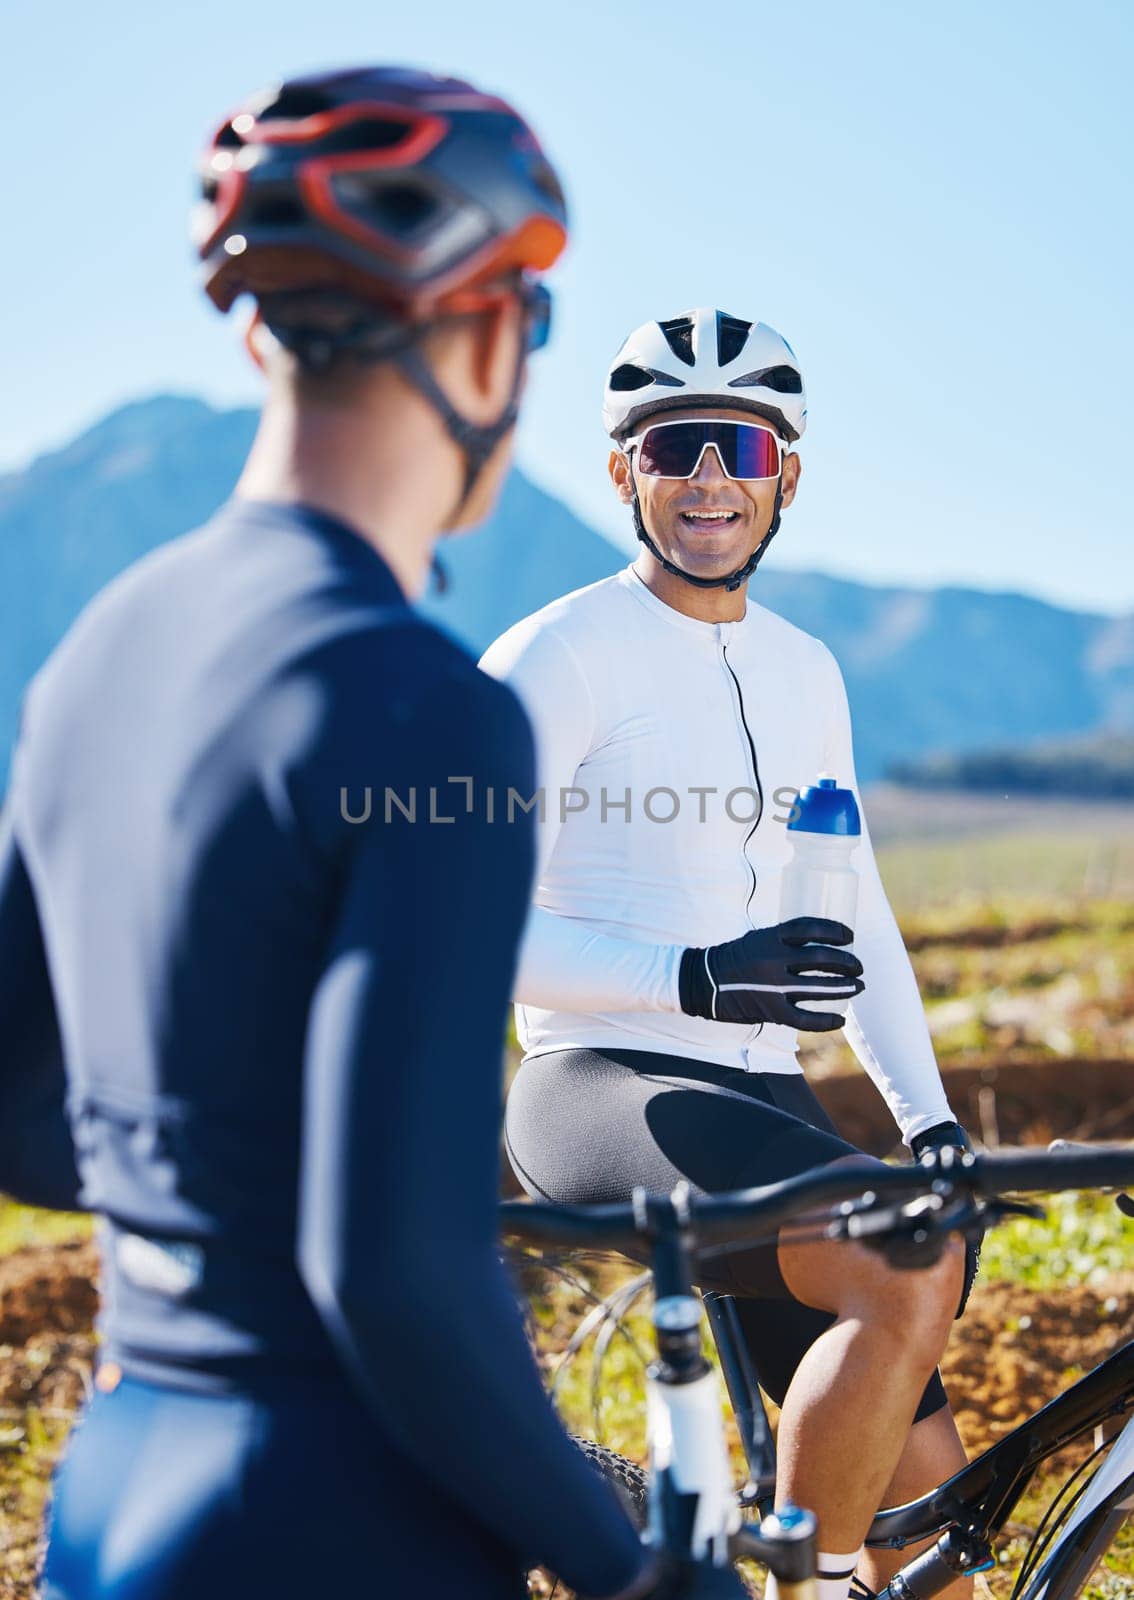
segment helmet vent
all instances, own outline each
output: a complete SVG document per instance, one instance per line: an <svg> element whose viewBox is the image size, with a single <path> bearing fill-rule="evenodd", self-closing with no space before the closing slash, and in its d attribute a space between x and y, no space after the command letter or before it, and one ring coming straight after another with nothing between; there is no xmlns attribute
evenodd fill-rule
<svg viewBox="0 0 1134 1600"><path fill-rule="evenodd" d="M630 363L624 363L612 371L609 380L609 389L618 392L634 391L648 386L653 382L652 373Z"/></svg>
<svg viewBox="0 0 1134 1600"><path fill-rule="evenodd" d="M414 124L408 119L362 116L332 130L319 141L319 153L347 153L391 149L404 141L413 130Z"/></svg>
<svg viewBox="0 0 1134 1600"><path fill-rule="evenodd" d="M389 231L399 234L411 234L432 219L439 209L437 199L420 185L403 184L386 185L374 196L374 206L383 224Z"/></svg>
<svg viewBox="0 0 1134 1600"><path fill-rule="evenodd" d="M410 236L435 217L440 209L440 202L425 186L405 181L390 182L381 175L353 174L339 174L332 180L335 195L340 204L378 226L383 232L396 236Z"/></svg>
<svg viewBox="0 0 1134 1600"><path fill-rule="evenodd" d="M784 394L802 394L802 382L799 372L794 368L786 364L773 367L754 371L729 381L728 387L733 388L760 387Z"/></svg>
<svg viewBox="0 0 1134 1600"><path fill-rule="evenodd" d="M752 324L748 321L734 317L723 312L717 312L717 351L718 365L723 366L728 365L740 355L747 343Z"/></svg>
<svg viewBox="0 0 1134 1600"><path fill-rule="evenodd" d="M302 225L307 219L300 201L285 193L274 195L251 196L245 215L247 221L253 225L265 227L290 227Z"/></svg>
<svg viewBox="0 0 1134 1600"><path fill-rule="evenodd" d="M692 336L694 325L689 317L679 317L659 322L658 326L674 356L688 366L695 365Z"/></svg>

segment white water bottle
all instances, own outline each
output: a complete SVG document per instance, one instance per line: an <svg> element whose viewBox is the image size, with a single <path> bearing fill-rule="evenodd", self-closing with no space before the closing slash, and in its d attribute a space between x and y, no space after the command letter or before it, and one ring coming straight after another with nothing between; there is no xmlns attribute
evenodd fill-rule
<svg viewBox="0 0 1134 1600"><path fill-rule="evenodd" d="M802 790L786 829L793 854L781 877L780 922L803 916L824 918L843 923L853 931L857 912L858 876L851 856L861 840L861 819L853 790L840 787L835 776L820 774L817 783ZM835 1012L845 1015L851 1001L826 999L800 1003L803 1010Z"/></svg>

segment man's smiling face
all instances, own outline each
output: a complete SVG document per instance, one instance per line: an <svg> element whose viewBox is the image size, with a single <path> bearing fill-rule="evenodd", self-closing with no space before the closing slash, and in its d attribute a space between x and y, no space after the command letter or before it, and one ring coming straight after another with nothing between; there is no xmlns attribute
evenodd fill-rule
<svg viewBox="0 0 1134 1600"><path fill-rule="evenodd" d="M629 505L632 498L631 470L637 487L644 525L664 557L695 577L721 578L740 568L767 534L774 514L777 480L730 480L714 447L704 450L696 475L690 479L659 478L640 473L619 450L611 453L610 474L621 499ZM744 422L762 421L750 412L741 409L692 407L645 419L634 428L637 435L645 432L653 419L659 422L713 418ZM800 469L799 457L786 454L783 465L783 507L789 506L794 496Z"/></svg>

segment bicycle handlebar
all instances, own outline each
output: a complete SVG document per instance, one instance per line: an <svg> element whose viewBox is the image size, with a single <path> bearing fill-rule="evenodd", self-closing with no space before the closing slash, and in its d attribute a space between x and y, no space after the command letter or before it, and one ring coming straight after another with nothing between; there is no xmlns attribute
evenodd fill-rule
<svg viewBox="0 0 1134 1600"><path fill-rule="evenodd" d="M1023 1151L1007 1154L976 1156L946 1150L913 1166L889 1167L868 1158L815 1168L777 1184L705 1196L679 1189L672 1195L636 1193L633 1202L565 1207L546 1202L511 1201L500 1204L503 1233L537 1244L590 1245L618 1249L662 1226L688 1223L702 1244L739 1240L769 1231L812 1208L870 1196L879 1200L941 1191L940 1185L985 1197L1008 1193L1134 1186L1134 1145L1065 1151Z"/></svg>

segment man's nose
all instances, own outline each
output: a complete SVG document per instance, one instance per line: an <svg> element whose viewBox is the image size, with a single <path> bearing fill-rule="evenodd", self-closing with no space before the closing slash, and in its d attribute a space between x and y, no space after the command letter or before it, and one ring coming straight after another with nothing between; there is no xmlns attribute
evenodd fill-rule
<svg viewBox="0 0 1134 1600"><path fill-rule="evenodd" d="M729 481L717 445L707 444L703 451L693 481L702 487L717 487Z"/></svg>

